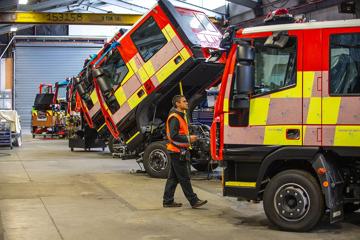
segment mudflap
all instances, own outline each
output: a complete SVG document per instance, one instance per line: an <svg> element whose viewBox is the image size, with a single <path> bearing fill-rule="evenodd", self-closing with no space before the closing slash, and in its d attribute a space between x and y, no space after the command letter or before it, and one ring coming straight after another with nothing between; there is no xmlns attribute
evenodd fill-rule
<svg viewBox="0 0 360 240"><path fill-rule="evenodd" d="M330 211L330 223L334 223L343 220L344 216L343 203L343 194L344 182L342 177L337 169L334 161L330 158L326 159L322 153L318 153L315 157L314 161L312 165L316 172L323 192L325 196L325 202ZM328 184L325 183L328 182Z"/></svg>

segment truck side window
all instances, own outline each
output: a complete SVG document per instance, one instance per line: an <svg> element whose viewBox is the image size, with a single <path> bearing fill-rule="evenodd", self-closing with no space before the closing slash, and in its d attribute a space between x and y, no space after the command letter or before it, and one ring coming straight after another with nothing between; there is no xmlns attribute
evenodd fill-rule
<svg viewBox="0 0 360 240"><path fill-rule="evenodd" d="M265 46L264 45L266 39L262 38L254 40L255 54L255 86L254 95L264 94L277 91L292 85L296 84L296 37L290 37L288 42L284 48L273 48Z"/></svg>
<svg viewBox="0 0 360 240"><path fill-rule="evenodd" d="M351 34L338 34L330 36L330 95L360 95L360 33L353 33Z"/></svg>
<svg viewBox="0 0 360 240"><path fill-rule="evenodd" d="M102 68L104 72L108 77L110 81L111 87L115 89L119 86L127 74L129 70L119 52L117 49L116 49L111 52L111 53L103 65Z"/></svg>
<svg viewBox="0 0 360 240"><path fill-rule="evenodd" d="M167 41L161 30L157 24L151 16L150 18L143 23L131 36L131 38L136 47L137 47L138 51L145 62L147 61L161 49L167 42Z"/></svg>

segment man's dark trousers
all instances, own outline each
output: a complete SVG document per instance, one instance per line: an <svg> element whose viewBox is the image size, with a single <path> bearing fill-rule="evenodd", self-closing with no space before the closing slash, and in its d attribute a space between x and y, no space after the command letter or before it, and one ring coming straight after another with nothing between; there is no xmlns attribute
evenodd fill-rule
<svg viewBox="0 0 360 240"><path fill-rule="evenodd" d="M174 194L178 183L180 183L182 189L187 199L191 205L194 205L198 199L196 194L193 191L190 179L188 168L189 161L185 160L180 160L180 154L178 153L169 152L171 157L170 164L170 169L164 192L163 203L166 204L170 204L174 202Z"/></svg>

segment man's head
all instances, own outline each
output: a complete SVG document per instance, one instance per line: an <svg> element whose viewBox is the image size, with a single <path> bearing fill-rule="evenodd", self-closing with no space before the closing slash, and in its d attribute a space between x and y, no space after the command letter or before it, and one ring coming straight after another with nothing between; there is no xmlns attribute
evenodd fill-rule
<svg viewBox="0 0 360 240"><path fill-rule="evenodd" d="M173 107L181 111L188 110L188 103L185 97L186 96L180 95L175 95L172 100Z"/></svg>

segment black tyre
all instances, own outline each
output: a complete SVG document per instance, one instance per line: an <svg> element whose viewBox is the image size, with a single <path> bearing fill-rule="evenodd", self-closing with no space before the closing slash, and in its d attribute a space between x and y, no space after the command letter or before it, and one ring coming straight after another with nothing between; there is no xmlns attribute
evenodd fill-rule
<svg viewBox="0 0 360 240"><path fill-rule="evenodd" d="M322 217L324 213L324 198L317 180L309 173L301 170L288 170L280 173L271 179L264 192L263 201L264 210L269 221L283 230L294 231L308 231L315 227Z"/></svg>
<svg viewBox="0 0 360 240"><path fill-rule="evenodd" d="M22 145L22 137L20 134L19 136L15 138L13 142L13 146L17 147L21 147Z"/></svg>
<svg viewBox="0 0 360 240"><path fill-rule="evenodd" d="M216 163L193 163L192 166L198 171L202 172L206 172L210 171L210 172L218 167L218 164Z"/></svg>
<svg viewBox="0 0 360 240"><path fill-rule="evenodd" d="M146 171L151 177L158 178L167 178L169 172L170 166L170 156L167 150L165 142L154 142L147 146L144 152L143 159L143 164Z"/></svg>

